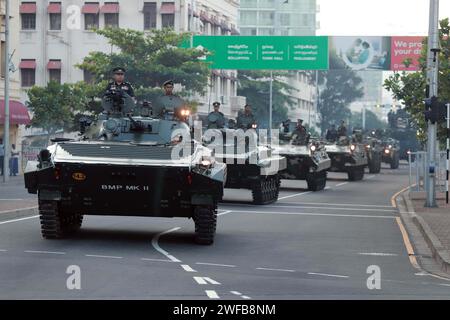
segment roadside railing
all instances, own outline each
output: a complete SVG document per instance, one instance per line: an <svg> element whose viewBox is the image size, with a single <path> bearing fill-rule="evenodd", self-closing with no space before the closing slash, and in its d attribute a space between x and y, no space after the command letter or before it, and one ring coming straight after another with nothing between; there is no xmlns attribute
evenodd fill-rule
<svg viewBox="0 0 450 320"><path fill-rule="evenodd" d="M425 178L428 173L428 164L427 166L428 159L427 152L423 151L419 151L417 152L411 152L408 154L409 168L409 180L410 192L420 192L425 191ZM436 154L435 172L436 178L436 192L446 192L446 161L447 157L445 151L441 151Z"/></svg>

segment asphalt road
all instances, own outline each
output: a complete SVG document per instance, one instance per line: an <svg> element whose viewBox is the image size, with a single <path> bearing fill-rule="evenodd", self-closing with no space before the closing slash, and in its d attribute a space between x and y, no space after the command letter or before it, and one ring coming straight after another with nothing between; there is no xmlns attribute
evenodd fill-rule
<svg viewBox="0 0 450 320"><path fill-rule="evenodd" d="M272 205L256 206L250 205L251 193L244 190L226 190L225 202L221 204L216 240L214 246L198 246L193 243L194 224L188 219L158 219L152 218L87 216L79 233L70 239L52 241L41 239L38 217L33 217L12 221L0 221L0 299L218 299L401 299L450 299L450 281L430 275L411 265L397 219L398 213L391 205L391 197L407 184L407 168L404 164L399 170L383 169L380 175L367 174L362 182L347 182L345 174L330 173L326 190L315 193L306 191L304 181L283 181L279 201ZM81 289L69 290L67 286L68 267L74 265L80 268ZM367 283L371 266L380 269L380 289L369 289Z"/></svg>

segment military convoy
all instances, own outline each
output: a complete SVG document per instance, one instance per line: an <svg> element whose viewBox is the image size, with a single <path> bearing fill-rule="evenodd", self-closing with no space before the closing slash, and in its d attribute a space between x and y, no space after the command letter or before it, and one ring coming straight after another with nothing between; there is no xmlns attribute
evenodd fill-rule
<svg viewBox="0 0 450 320"><path fill-rule="evenodd" d="M324 189L326 185L327 175L327 171L331 166L331 161L325 149L324 143L317 139L312 139L308 133L305 137L299 137L294 134L295 128L295 123L291 121L285 121L280 129L280 135L279 144L275 149L278 154L286 158L287 162L287 168L281 172L281 177L285 179L306 180L309 191L319 191Z"/></svg>
<svg viewBox="0 0 450 320"><path fill-rule="evenodd" d="M391 138L389 138L385 140L384 139L383 144L384 149L383 152L382 161L385 163L389 164L391 169L398 169L399 165L400 157L400 146L399 141Z"/></svg>
<svg viewBox="0 0 450 320"><path fill-rule="evenodd" d="M78 230L81 226L84 215L100 215L192 218L195 224L196 242L200 244L212 244L215 236L217 213L217 202L222 197L226 174L226 165L215 161L210 149L190 139L190 129L184 121L189 112L182 106L174 108L166 108L159 118L149 115L149 110L144 105L140 116L132 99L125 93L119 90L108 94L103 99L104 112L92 120L84 118L80 123L81 139L73 140L56 140L54 144L39 152L38 161L28 162L25 175L25 184L29 193L38 194L42 237L49 239L56 239L64 237Z"/></svg>
<svg viewBox="0 0 450 320"><path fill-rule="evenodd" d="M383 146L382 141L377 138L374 131L369 134L365 136L364 141L365 146L368 160L368 165L369 173L377 174L380 173L381 169L382 158L384 150Z"/></svg>

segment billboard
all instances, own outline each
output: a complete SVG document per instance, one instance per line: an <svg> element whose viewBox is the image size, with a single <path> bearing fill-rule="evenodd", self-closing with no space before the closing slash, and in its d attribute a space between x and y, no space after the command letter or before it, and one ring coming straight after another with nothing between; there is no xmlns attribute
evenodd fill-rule
<svg viewBox="0 0 450 320"><path fill-rule="evenodd" d="M419 59L421 55L423 44L425 37L417 36L411 36L407 37L391 37L391 64L390 69L394 71L419 71ZM405 65L405 61L409 62L408 66Z"/></svg>
<svg viewBox="0 0 450 320"><path fill-rule="evenodd" d="M213 53L204 60L211 62L211 68L216 69L232 69L249 70L253 69L282 70L324 70L328 69L328 37L324 36L300 36L296 37L292 36L194 36L193 41L193 46L200 49L204 48Z"/></svg>
<svg viewBox="0 0 450 320"><path fill-rule="evenodd" d="M341 37L329 37L330 59L330 69L343 69L348 68L354 70L390 70L391 46L391 37L355 36L343 36Z"/></svg>

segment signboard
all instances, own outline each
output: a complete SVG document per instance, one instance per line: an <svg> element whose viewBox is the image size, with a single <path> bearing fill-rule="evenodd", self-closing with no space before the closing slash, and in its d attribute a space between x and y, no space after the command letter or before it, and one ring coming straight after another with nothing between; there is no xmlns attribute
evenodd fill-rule
<svg viewBox="0 0 450 320"><path fill-rule="evenodd" d="M283 36L194 36L193 41L193 46L200 49L204 48L211 52L211 55L204 59L208 62L211 62L211 68L216 69L229 69L248 70L252 69L279 70L324 70L328 69L328 37L322 36L307 36L303 37Z"/></svg>
<svg viewBox="0 0 450 320"><path fill-rule="evenodd" d="M348 36L342 36L340 37L329 37L330 57L330 69L341 69L348 68L354 70L390 70L391 46L391 41L390 37L380 37ZM333 61L333 54L336 59Z"/></svg>
<svg viewBox="0 0 450 320"><path fill-rule="evenodd" d="M408 37L391 37L391 64L390 69L394 71L419 71L419 59L421 55L423 44L424 37L418 36L412 36ZM408 66L405 65L405 61L409 62Z"/></svg>

